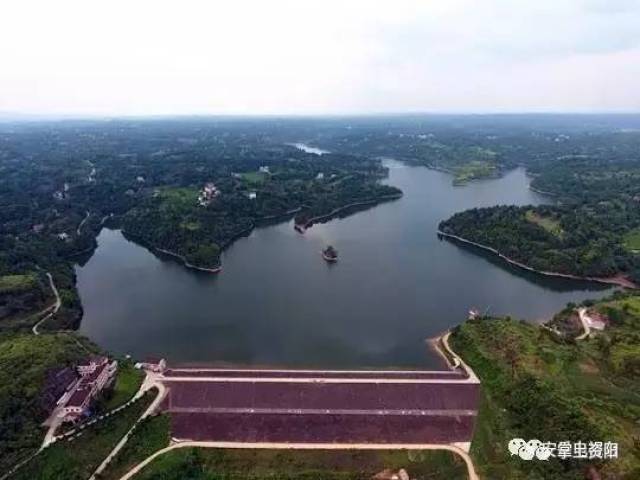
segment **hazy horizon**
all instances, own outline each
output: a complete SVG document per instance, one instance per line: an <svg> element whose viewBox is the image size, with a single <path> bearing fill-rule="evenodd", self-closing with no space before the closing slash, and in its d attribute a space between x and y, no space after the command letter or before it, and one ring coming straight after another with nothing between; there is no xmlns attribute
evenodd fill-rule
<svg viewBox="0 0 640 480"><path fill-rule="evenodd" d="M211 113L139 114L63 113L41 113L0 111L0 121L39 120L92 120L147 119L151 120L176 119L217 119L336 119L426 117L523 117L527 116L538 117L548 116L553 117L572 116L581 117L613 116L628 117L640 116L640 109L632 111L519 111L502 112L482 111L457 112L453 111L391 111L387 112L301 113Z"/></svg>
<svg viewBox="0 0 640 480"><path fill-rule="evenodd" d="M80 1L10 0L3 7L0 22L0 53L3 59L3 73L0 77L0 116L98 117L251 116L349 116L427 114L607 114L640 112L640 92L637 88L640 67L640 2L629 0L584 0L516 2L506 0L430 2L411 0L342 2L335 0L300 2L291 0L215 2L206 1L118 0L99 5Z"/></svg>

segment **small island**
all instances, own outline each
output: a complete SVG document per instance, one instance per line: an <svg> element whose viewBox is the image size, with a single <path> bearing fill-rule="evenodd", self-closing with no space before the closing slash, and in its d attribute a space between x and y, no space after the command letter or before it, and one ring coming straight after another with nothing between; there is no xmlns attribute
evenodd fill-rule
<svg viewBox="0 0 640 480"><path fill-rule="evenodd" d="M333 246L329 245L322 251L322 256L324 260L330 263L334 263L337 262L338 258L338 252Z"/></svg>

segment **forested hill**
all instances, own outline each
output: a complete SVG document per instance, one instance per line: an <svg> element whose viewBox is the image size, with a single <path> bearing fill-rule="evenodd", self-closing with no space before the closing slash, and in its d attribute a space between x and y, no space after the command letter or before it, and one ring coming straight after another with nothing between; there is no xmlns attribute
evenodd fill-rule
<svg viewBox="0 0 640 480"><path fill-rule="evenodd" d="M585 339L575 340L575 335L560 327L569 323L582 334L582 329L573 304L558 314L549 327L506 318L481 318L466 322L455 329L450 343L481 378L483 397L470 454L483 479L555 479L580 480L585 478L624 479L640 479L640 451L638 444L640 425L637 421L640 411L640 354L638 333L640 326L640 298L636 293L619 293L595 303L588 301L582 306L608 320L606 328ZM614 442L619 446L618 458L559 458L556 451L548 461L525 461L509 453L507 446L512 438L537 439L555 444L562 442ZM584 475L589 468L598 474Z"/></svg>
<svg viewBox="0 0 640 480"><path fill-rule="evenodd" d="M550 195L549 202L557 201L552 205L524 207L499 206L485 209L474 209L456 214L440 224L440 230L492 248L512 259L536 269L580 276L607 277L622 275L631 279L636 283L640 283L640 161L640 132L631 132L623 134L610 134L611 138L621 142L618 150L608 143L580 150L581 153L563 155L553 159L532 161L526 168L533 177L531 188Z"/></svg>
<svg viewBox="0 0 640 480"><path fill-rule="evenodd" d="M132 239L150 247L171 251L192 265L209 268L218 266L220 251L239 235L246 233L262 221L294 215L324 215L347 204L383 200L400 194L400 190L380 183L388 173L379 160L338 154L318 155L304 152L285 143L274 123L216 119L76 121L0 125L0 330L28 325L30 316L50 304L53 295L44 272L51 272L62 297L62 307L47 327L67 328L76 326L81 315L81 307L75 288L73 265L90 255L96 244L95 238L104 225L123 229Z"/></svg>
<svg viewBox="0 0 640 480"><path fill-rule="evenodd" d="M584 277L598 277L607 278L619 275L626 276L640 284L640 257L634 249L635 245L627 245L625 239L632 237L640 219L629 211L633 205L621 205L616 208L609 205L590 204L582 206L546 206L532 207L500 206L468 210L454 215L439 225L441 231L494 249L510 259L540 271L553 272Z"/></svg>

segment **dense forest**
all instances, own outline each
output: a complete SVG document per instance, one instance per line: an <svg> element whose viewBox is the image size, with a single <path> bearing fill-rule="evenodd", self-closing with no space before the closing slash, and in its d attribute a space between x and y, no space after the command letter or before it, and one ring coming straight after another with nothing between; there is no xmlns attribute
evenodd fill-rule
<svg viewBox="0 0 640 480"><path fill-rule="evenodd" d="M559 200L558 204L533 207L501 206L470 210L456 214L439 225L441 231L493 248L511 259L539 270L580 276L601 277L626 276L636 283L640 282L640 247L638 235L640 220L640 153L635 153L626 161L583 157L562 159L544 167L534 166L532 171L537 172L532 182L532 188L552 194Z"/></svg>
<svg viewBox="0 0 640 480"><path fill-rule="evenodd" d="M503 158L509 158L507 165L523 165L532 178L531 189L547 195L549 205L523 207L501 206L459 212L440 224L439 229L443 233L457 236L496 250L508 258L538 270L578 276L599 277L622 276L638 283L640 278L640 131L636 128L624 128L611 124L607 125L585 124L566 127L551 133L545 130L531 131L528 138L522 138L521 145L526 147L523 152L504 145L496 149ZM519 160L509 155L509 151L518 152Z"/></svg>
<svg viewBox="0 0 640 480"><path fill-rule="evenodd" d="M297 215L301 221L328 214L337 209L355 203L373 203L400 196L400 190L380 183L387 173L379 160L361 156L308 153L288 144L296 133L279 127L277 123L214 119L181 120L73 121L3 124L0 131L0 330L34 324L37 314L55 301L45 273L52 273L63 304L45 328L75 328L83 312L75 288L74 265L89 257L96 246L96 236L104 225L122 229L129 238L153 249L162 249L183 258L186 264L214 269L220 262L220 252L236 238L263 222Z"/></svg>
<svg viewBox="0 0 640 480"><path fill-rule="evenodd" d="M510 259L540 271L553 272L584 277L596 277L607 278L622 274L636 282L640 282L640 258L636 252L624 245L624 236L634 229L640 219L629 211L633 206L620 205L616 208L598 204L582 206L551 206L529 207L502 206L469 210L456 214L440 224L441 231L493 248Z"/></svg>

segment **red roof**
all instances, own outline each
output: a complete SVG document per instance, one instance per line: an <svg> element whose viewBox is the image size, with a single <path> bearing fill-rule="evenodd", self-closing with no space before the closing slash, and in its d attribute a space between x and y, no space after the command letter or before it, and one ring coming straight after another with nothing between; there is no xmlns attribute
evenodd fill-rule
<svg viewBox="0 0 640 480"><path fill-rule="evenodd" d="M87 399L91 393L91 387L84 385L80 385L73 393L69 399L66 405L68 407L77 407L79 408L84 406Z"/></svg>

